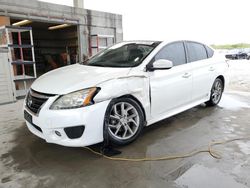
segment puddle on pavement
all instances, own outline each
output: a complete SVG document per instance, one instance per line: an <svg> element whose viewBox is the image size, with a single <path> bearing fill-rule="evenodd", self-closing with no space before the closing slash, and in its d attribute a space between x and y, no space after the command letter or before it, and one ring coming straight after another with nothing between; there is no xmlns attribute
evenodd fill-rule
<svg viewBox="0 0 250 188"><path fill-rule="evenodd" d="M166 177L166 180L169 181L173 181L177 179L181 176L187 171L194 165L192 162L188 161L188 162L183 163L185 164L181 164L178 168L173 171L169 173L168 177Z"/></svg>
<svg viewBox="0 0 250 188"><path fill-rule="evenodd" d="M219 104L219 106L226 109L235 111L239 110L243 108L250 108L250 105L248 103L244 102L241 101L236 98L233 97L229 95L224 94Z"/></svg>
<svg viewBox="0 0 250 188"><path fill-rule="evenodd" d="M238 142L237 143L238 147L239 147L241 152L247 155L250 155L250 141L246 142L240 142L242 141Z"/></svg>
<svg viewBox="0 0 250 188"><path fill-rule="evenodd" d="M177 179L176 178L175 182L179 187L198 188L202 187L203 188L223 187L228 188L247 188L246 186L237 182L234 178L234 177L223 173L217 169L215 168L208 168L197 164L193 166Z"/></svg>

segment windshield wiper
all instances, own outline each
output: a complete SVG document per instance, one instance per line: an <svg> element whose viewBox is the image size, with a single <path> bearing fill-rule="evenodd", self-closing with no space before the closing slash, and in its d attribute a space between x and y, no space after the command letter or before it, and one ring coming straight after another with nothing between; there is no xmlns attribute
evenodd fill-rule
<svg viewBox="0 0 250 188"><path fill-rule="evenodd" d="M81 62L78 63L82 65L86 65L88 64L84 64L90 59L87 59Z"/></svg>

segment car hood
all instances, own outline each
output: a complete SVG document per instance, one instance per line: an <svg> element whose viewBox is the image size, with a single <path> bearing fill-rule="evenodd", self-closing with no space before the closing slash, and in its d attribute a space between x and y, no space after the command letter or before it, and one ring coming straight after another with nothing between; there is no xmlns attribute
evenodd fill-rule
<svg viewBox="0 0 250 188"><path fill-rule="evenodd" d="M31 88L36 91L43 93L54 94L64 94L83 89L96 86L100 83L108 80L113 79L120 77L125 76L129 73L130 68L112 68L104 67L88 66L76 64L54 70L47 73L41 76L32 84Z"/></svg>

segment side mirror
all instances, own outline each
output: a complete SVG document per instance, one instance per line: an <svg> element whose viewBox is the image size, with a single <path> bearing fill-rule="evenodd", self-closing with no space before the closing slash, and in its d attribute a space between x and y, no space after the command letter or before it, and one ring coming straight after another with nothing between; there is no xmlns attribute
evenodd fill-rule
<svg viewBox="0 0 250 188"><path fill-rule="evenodd" d="M160 70L171 69L173 66L173 62L169 60L162 59L158 59L160 60L156 60L153 64L152 63L150 67L148 66L147 65L147 70L152 71L156 70Z"/></svg>

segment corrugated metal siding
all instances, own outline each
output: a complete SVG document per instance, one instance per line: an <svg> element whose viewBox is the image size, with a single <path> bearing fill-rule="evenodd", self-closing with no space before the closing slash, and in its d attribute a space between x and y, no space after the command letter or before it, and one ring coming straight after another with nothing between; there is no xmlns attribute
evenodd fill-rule
<svg viewBox="0 0 250 188"><path fill-rule="evenodd" d="M4 103L13 102L14 100L12 88L12 82L8 63L8 54L6 51L0 50L0 104Z"/></svg>

